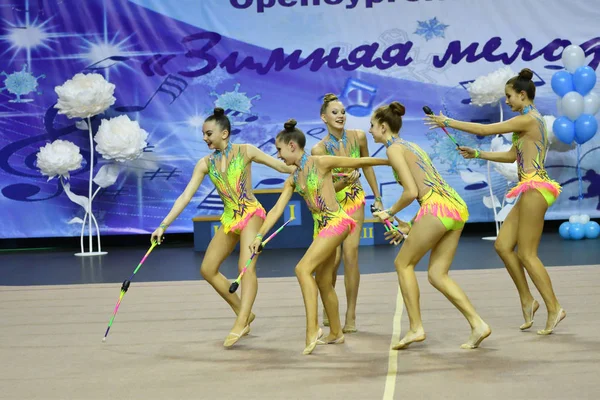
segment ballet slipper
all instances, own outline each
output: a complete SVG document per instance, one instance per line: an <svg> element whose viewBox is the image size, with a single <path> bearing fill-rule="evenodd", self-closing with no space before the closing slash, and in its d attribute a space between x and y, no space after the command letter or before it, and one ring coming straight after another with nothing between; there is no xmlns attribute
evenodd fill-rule
<svg viewBox="0 0 600 400"><path fill-rule="evenodd" d="M354 326L347 326L349 327L344 327L342 330L343 333L356 333L357 331L356 327Z"/></svg>
<svg viewBox="0 0 600 400"><path fill-rule="evenodd" d="M561 308L558 313L553 325L550 329L546 329L540 330L536 333L539 335L549 335L553 333L553 331L556 327L566 316L566 312Z"/></svg>
<svg viewBox="0 0 600 400"><path fill-rule="evenodd" d="M410 338L406 338L409 336L407 335L402 339L395 345L391 348L394 350L399 350L407 348L411 343L424 341L426 338L426 336L424 332L423 333L415 335Z"/></svg>
<svg viewBox="0 0 600 400"><path fill-rule="evenodd" d="M485 326L481 332L479 332L479 335L477 339L472 343L465 343L460 346L461 349L474 349L478 348L481 342L485 339L490 336L492 332L488 325L486 323Z"/></svg>
<svg viewBox="0 0 600 400"><path fill-rule="evenodd" d="M525 330L529 329L533 325L535 312L536 312L539 307L539 303L535 300L533 300L530 313L530 321L523 324L518 328L521 330Z"/></svg>
<svg viewBox="0 0 600 400"><path fill-rule="evenodd" d="M343 344L345 341L345 337L343 334L342 336L338 338L333 340L319 339L317 341L317 345L337 344Z"/></svg>
<svg viewBox="0 0 600 400"><path fill-rule="evenodd" d="M234 345L241 337L247 335L250 330L248 325L242 330L243 331L239 334L232 332L229 333L224 342L224 347L230 347Z"/></svg>
<svg viewBox="0 0 600 400"><path fill-rule="evenodd" d="M308 355L312 353L312 352L315 348L319 339L321 338L323 334L322 329L319 328L314 341L312 341L308 346L307 345L303 351L304 356L305 355Z"/></svg>

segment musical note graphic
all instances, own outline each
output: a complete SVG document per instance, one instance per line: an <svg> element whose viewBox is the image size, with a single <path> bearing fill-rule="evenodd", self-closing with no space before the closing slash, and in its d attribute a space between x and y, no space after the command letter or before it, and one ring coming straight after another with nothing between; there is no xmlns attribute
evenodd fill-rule
<svg viewBox="0 0 600 400"><path fill-rule="evenodd" d="M212 211L223 211L224 207L220 196L216 193L216 189L213 189L200 203L196 209L202 209Z"/></svg>
<svg viewBox="0 0 600 400"><path fill-rule="evenodd" d="M280 178L266 178L259 181L259 183L253 188L256 189L262 185L268 186L272 186L281 185L285 182L285 180Z"/></svg>
<svg viewBox="0 0 600 400"><path fill-rule="evenodd" d="M356 103L350 105L346 107L346 112L354 116L363 117L369 115L372 111L372 105L377 92L377 88L363 81L353 78L349 78L346 82L346 84L340 96L340 100L349 103L354 101L350 97L350 93L356 92L357 96ZM363 101L363 92L369 95L368 101Z"/></svg>
<svg viewBox="0 0 600 400"><path fill-rule="evenodd" d="M466 85L470 83L472 83L476 80L470 80L466 81L459 82L459 83L465 90L469 90L468 89ZM463 104L467 104L467 105L471 103L471 99L469 98L461 100L462 105Z"/></svg>
<svg viewBox="0 0 600 400"><path fill-rule="evenodd" d="M270 138L265 142L256 147L258 147L258 148L267 154L274 156L278 153L277 152L275 145L275 138Z"/></svg>
<svg viewBox="0 0 600 400"><path fill-rule="evenodd" d="M37 194L41 191L40 187L32 184L26 183L15 183L2 188L1 192L6 198L17 201L30 202L42 201L51 199L60 195L64 191L61 185L57 184L56 192L48 197L34 199L30 198Z"/></svg>
<svg viewBox="0 0 600 400"><path fill-rule="evenodd" d="M46 132L42 134L37 135L13 142L0 149L0 167L9 174L16 176L27 178L35 178L45 180L43 176L39 173L35 164L37 152L46 142L51 142L74 132L80 132L74 123L61 128L55 128L54 122L58 114L58 110L54 108L54 104L47 109L43 120ZM56 192L48 197L33 199L32 197L39 193L41 189L40 185L29 183L13 183L2 188L2 194L11 200L28 202L48 200L58 196L63 192L61 185L57 184ZM70 173L73 176L83 173L87 170L89 163L89 152L81 148L80 153L86 161L81 170ZM11 165L10 159L18 153L22 158L21 164L27 169L25 171L17 169L15 166ZM30 153L21 154L24 150ZM32 146L36 143L40 144L36 147Z"/></svg>
<svg viewBox="0 0 600 400"><path fill-rule="evenodd" d="M174 168L170 171L163 171L160 167L154 171L150 171L144 172L144 178L146 178L150 180L154 180L156 178L165 178L165 180L169 180L170 178L179 176L179 172L181 172L176 168Z"/></svg>
<svg viewBox="0 0 600 400"><path fill-rule="evenodd" d="M98 194L98 197L111 197L114 199L120 195L122 193L127 193L128 191L123 187L122 187L117 190L110 190L106 188L101 188Z"/></svg>
<svg viewBox="0 0 600 400"><path fill-rule="evenodd" d="M544 86L546 83L546 81L539 75L534 71L532 71L534 76L535 77L539 78L539 80L535 80L535 79L532 80L535 86L538 87Z"/></svg>
<svg viewBox="0 0 600 400"><path fill-rule="evenodd" d="M398 185L399 184L395 181L387 181L389 182L384 182L379 184L379 189L381 196L384 196L384 186L394 185Z"/></svg>
<svg viewBox="0 0 600 400"><path fill-rule="evenodd" d="M156 146L150 145L146 146L143 150L143 152L153 152L155 147Z"/></svg>
<svg viewBox="0 0 600 400"><path fill-rule="evenodd" d="M247 124L251 122L257 121L259 119L258 115L231 109L225 110L225 114L230 117L231 121L233 127L238 126L242 126ZM241 129L237 128L231 129L231 135L234 136L240 133ZM244 115L249 115L249 116L244 118ZM241 118L235 118L241 115Z"/></svg>
<svg viewBox="0 0 600 400"><path fill-rule="evenodd" d="M150 77L155 75L155 73L161 76L165 76L167 73L164 69L164 65L171 60L177 56L172 54L166 56L165 58L161 59L164 56L161 54L154 54L154 55L142 63L141 68L145 75ZM154 69L152 71L151 65Z"/></svg>
<svg viewBox="0 0 600 400"><path fill-rule="evenodd" d="M183 79L172 75L168 75L148 100L145 105L141 106L121 106L115 107L116 111L125 113L130 112L137 112L145 110L154 98L158 93L166 93L172 97L171 104L184 92L188 85L188 83Z"/></svg>
<svg viewBox="0 0 600 400"><path fill-rule="evenodd" d="M111 56L103 59L83 68L84 71L88 70L92 70L93 71L98 70L107 69L113 66L118 62L124 62L130 60L130 57L124 56L120 56L114 55L116 56ZM109 60L111 61L115 61L116 62L103 66L96 66L98 65Z"/></svg>
<svg viewBox="0 0 600 400"><path fill-rule="evenodd" d="M306 134L311 136L319 140L326 136L325 135L326 129L323 127L316 127L318 128L313 128L306 132Z"/></svg>

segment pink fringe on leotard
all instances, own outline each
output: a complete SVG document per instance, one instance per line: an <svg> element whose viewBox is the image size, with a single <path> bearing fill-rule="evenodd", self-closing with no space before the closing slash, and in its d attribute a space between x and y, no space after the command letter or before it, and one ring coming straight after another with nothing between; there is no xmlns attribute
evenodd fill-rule
<svg viewBox="0 0 600 400"><path fill-rule="evenodd" d="M257 208L247 213L246 216L235 225L229 228L231 229L228 230L238 233L242 231L247 225L252 217L255 215L257 215L263 219L263 220L266 219L266 214L264 208L260 207Z"/></svg>
<svg viewBox="0 0 600 400"><path fill-rule="evenodd" d="M349 226L350 228L350 234L355 231L356 226L356 222L352 218L346 217L344 217L332 223L332 222L325 228L321 230L318 234L318 236L323 237L328 237L340 235L344 233Z"/></svg>
<svg viewBox="0 0 600 400"><path fill-rule="evenodd" d="M560 186L556 182L552 181L547 181L531 179L521 181L516 187L515 187L508 192L506 196L507 198L511 198L516 197L522 193L529 190L543 188L549 190L556 198L560 194L561 190Z"/></svg>

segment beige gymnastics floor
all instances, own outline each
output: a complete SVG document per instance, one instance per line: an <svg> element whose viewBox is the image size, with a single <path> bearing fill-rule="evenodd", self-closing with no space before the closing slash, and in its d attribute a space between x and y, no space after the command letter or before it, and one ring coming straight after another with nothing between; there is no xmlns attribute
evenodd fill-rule
<svg viewBox="0 0 600 400"><path fill-rule="evenodd" d="M549 268L558 296L568 314L553 336L539 337L534 332L545 324L546 310L541 306L532 331L524 333L517 330L522 321L516 292L504 270L457 271L452 274L493 329L493 335L475 352L458 349L468 334L468 326L460 314L442 296L428 285L425 274L419 273L424 322L429 339L402 352L389 351L393 334L398 335L400 326L392 321L401 317L403 331L407 325L406 314L397 298L396 274L362 275L358 312L358 333L347 336L345 345L319 346L312 356L303 356L305 320L300 290L294 278L261 279L251 334L230 350L222 349L222 342L233 322L231 311L206 282L131 283L106 343L101 341L119 292L120 284L18 287L0 287L0 361L0 399L29 399L240 399L509 399L597 399L600 395L600 266ZM341 309L345 306L343 288L339 287Z"/></svg>

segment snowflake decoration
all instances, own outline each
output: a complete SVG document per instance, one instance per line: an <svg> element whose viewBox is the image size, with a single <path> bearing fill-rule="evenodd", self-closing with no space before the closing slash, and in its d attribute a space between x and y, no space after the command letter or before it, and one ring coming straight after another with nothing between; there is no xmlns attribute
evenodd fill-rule
<svg viewBox="0 0 600 400"><path fill-rule="evenodd" d="M238 113L251 114L252 100L261 98L260 94L249 98L245 92L239 92L240 83L236 83L233 91L229 92L225 92L220 95L213 90L210 94L217 97L214 103L215 107L220 107L226 110L230 110Z"/></svg>
<svg viewBox="0 0 600 400"><path fill-rule="evenodd" d="M218 67L213 69L210 73L197 77L193 79L192 83L206 86L214 89L220 84L224 82L233 78L230 74L226 72L223 68ZM194 70L198 70L206 66L209 63L205 61L193 67Z"/></svg>
<svg viewBox="0 0 600 400"><path fill-rule="evenodd" d="M46 77L43 74L35 78L27 69L27 64L24 64L22 70L8 74L5 72L0 73L0 75L6 76L4 83L4 87L0 88L0 90L6 90L17 97L13 100L9 100L9 102L19 103L30 102L34 99L22 99L21 96L36 91L38 84L38 79ZM41 94L41 92L36 92L37 94Z"/></svg>
<svg viewBox="0 0 600 400"><path fill-rule="evenodd" d="M450 26L443 24L437 20L437 16L427 21L417 21L418 25L417 29L414 33L423 37L428 41L435 37L440 37L445 38L445 29Z"/></svg>
<svg viewBox="0 0 600 400"><path fill-rule="evenodd" d="M479 159L464 159L457 150L456 145L441 130L433 130L426 133L426 137L432 142L430 157L432 160L438 160L440 164L445 165L449 173L453 174L458 172L460 166L467 166L474 162L481 167L486 161ZM460 145L477 149L480 149L482 145L490 141L478 140L475 135L467 134L463 134L455 131L450 133Z"/></svg>

